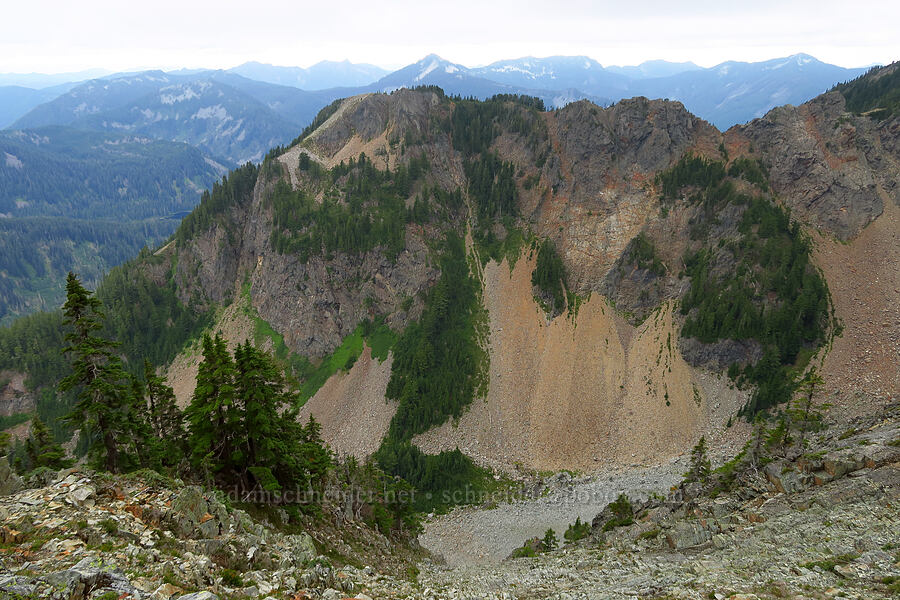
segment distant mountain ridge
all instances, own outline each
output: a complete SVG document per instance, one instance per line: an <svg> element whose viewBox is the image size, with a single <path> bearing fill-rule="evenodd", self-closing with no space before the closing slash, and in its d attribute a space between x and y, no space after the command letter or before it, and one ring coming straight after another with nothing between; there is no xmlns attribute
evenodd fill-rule
<svg viewBox="0 0 900 600"><path fill-rule="evenodd" d="M339 87L354 87L368 85L387 75L389 71L378 66L362 63L358 64L345 61L322 61L308 68L279 66L255 62L248 62L227 71L247 78L274 84L296 87L301 89L313 91Z"/></svg>
<svg viewBox="0 0 900 600"><path fill-rule="evenodd" d="M849 69L821 62L810 55L800 54L754 63L728 61L707 69L690 62L647 61L636 66L606 66L587 56L526 57L499 61L473 69L432 54L391 73L374 65L324 61L305 69L249 62L227 70L162 72L158 71L114 75L81 83L70 90L56 89L60 97L35 107L36 96L20 90L0 90L0 126L20 116L13 128L71 124L88 113L119 108L158 88L163 81L173 85L201 79L212 79L231 86L268 106L282 118L301 127L310 122L320 108L340 97L434 84L454 96L485 98L498 93L541 96L547 106L554 109L574 100L589 99L601 105L636 96L679 100L695 114L722 129L760 117L776 105L801 103L841 82L851 80L865 72L865 68Z"/></svg>
<svg viewBox="0 0 900 600"><path fill-rule="evenodd" d="M249 161L259 161L268 149L291 140L322 106L333 99L329 93L324 95L252 80L228 72L208 71L193 75L172 75L157 70L106 80L92 80L79 85L52 101L39 106L15 122L11 128L20 129L60 125L92 130L135 133L165 140L188 143L232 165Z"/></svg>

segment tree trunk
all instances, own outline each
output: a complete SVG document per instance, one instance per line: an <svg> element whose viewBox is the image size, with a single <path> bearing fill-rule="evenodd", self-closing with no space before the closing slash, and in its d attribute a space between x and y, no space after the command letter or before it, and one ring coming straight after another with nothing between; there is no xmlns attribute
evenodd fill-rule
<svg viewBox="0 0 900 600"><path fill-rule="evenodd" d="M114 473L118 472L118 454L114 436L105 417L101 416L98 421L101 432L106 453L106 468L109 472Z"/></svg>

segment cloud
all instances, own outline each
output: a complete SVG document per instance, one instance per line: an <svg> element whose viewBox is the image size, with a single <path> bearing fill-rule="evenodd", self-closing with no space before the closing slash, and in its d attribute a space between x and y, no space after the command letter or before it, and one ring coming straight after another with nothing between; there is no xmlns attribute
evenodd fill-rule
<svg viewBox="0 0 900 600"><path fill-rule="evenodd" d="M47 2L18 2L4 8L5 28L0 43L0 71L64 71L98 66L114 69L141 67L229 67L248 60L304 66L326 59L345 59L397 67L434 51L451 60L472 66L503 58L560 54L589 55L604 64L635 64L647 59L692 60L707 67L727 59L760 60L802 51L846 67L900 59L900 41L895 25L900 19L900 3L884 3L876 18L853 3L830 0L791 2L760 0L749 3L645 0L641 2L579 1L555 2L461 0L455 3L404 0L387 3L353 0L336 3L274 0L264 3L160 0L153 3L132 3L108 0L85 0L77 3L54 0Z"/></svg>

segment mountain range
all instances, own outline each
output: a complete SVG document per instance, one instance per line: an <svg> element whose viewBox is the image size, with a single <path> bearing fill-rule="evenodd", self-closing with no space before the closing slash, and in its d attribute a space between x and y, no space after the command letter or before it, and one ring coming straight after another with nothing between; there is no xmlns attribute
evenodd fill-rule
<svg viewBox="0 0 900 600"><path fill-rule="evenodd" d="M8 159L0 165L0 175L9 182L0 198L3 213L22 218L26 209L30 216L72 216L85 213L86 207L106 206L90 218L131 220L135 209L151 199L159 205L141 219L173 211L167 198L174 192L185 204L176 210L188 210L216 171L250 161L259 163L270 149L290 143L323 107L343 97L434 85L450 95L483 99L498 95L521 95L539 97L546 108L559 108L584 98L602 107L632 96L680 100L688 110L722 128L759 116L779 104L800 103L838 82L855 76L862 70L842 69L802 55L760 63L724 63L708 70L689 63L650 62L634 67L604 67L588 57L521 58L470 69L432 54L390 74L376 67L345 62L323 62L306 69L247 63L229 70L185 70L168 73L160 71L108 75L82 82L59 83L61 76L1 76L0 82L53 86L35 89L14 85L0 87L0 124L12 122L11 131L24 131L25 138L38 139L53 130L52 142L37 148L14 147L15 135L3 137ZM159 163L173 169L159 188L144 188L134 176L118 175L130 182L125 192L110 197L103 175L109 173L96 151L113 147L114 140L158 140L176 145L162 151L168 158ZM33 289L45 290L42 297L50 306L59 299L61 281L29 284L28 269L16 269L16 283L7 286L5 304L17 314L45 304L23 301L16 289L29 297ZM160 231L172 232L171 222L145 240L130 233L121 257L159 239ZM57 191L72 183L72 193L63 215L54 211ZM137 158L156 154L163 146L131 145ZM47 272L62 276L68 268L58 259ZM58 241L76 229L69 225L53 234ZM53 192L46 184L54 168L59 174ZM84 241L79 233L68 242L73 247ZM198 187L184 191L185 178ZM82 178L70 182L67 173L76 173ZM86 270L86 261L79 261L79 270ZM53 197L40 198L41 189ZM197 151L186 152L184 143ZM159 189L158 197L148 189Z"/></svg>
<svg viewBox="0 0 900 600"><path fill-rule="evenodd" d="M298 92L268 90L249 93L247 80L318 93L305 98L311 108L281 116L305 126L317 110L335 98L361 93L424 85L438 85L450 94L483 98L502 92L540 96L548 106L559 107L570 101L587 98L603 104L638 95L682 101L688 109L722 129L761 116L771 108L785 103L798 104L838 83L859 76L865 69L848 69L826 64L804 53L789 57L754 63L728 62L709 68L702 68L692 63L649 61L633 67L605 67L589 57L524 58L498 61L483 67L469 68L433 54L391 73L371 65L324 61L309 68L281 67L250 62L225 71L202 71L164 74L160 72L114 75L83 84L71 90L63 104L75 107L86 101L82 112L119 107L150 91L149 82L173 84L212 78L227 83L265 103L266 94L280 94L284 102L289 96L302 97ZM24 117L13 127L25 127L39 124L65 124L63 115L58 115L49 122L46 109L26 117L27 109L36 107L37 98L8 109L1 124L10 120L10 114ZM40 96L61 95L69 90L58 87ZM13 97L14 91L0 87L0 98ZM6 77L19 85L28 79ZM134 92L125 92L122 86L134 86ZM111 89L104 87L110 82L116 82Z"/></svg>
<svg viewBox="0 0 900 600"><path fill-rule="evenodd" d="M328 103L300 135L218 179L168 240L109 271L91 295L72 277L68 319L60 310L29 315L0 330L0 408L21 435L35 415L47 422L58 442L72 438L75 423L60 418L89 400L117 419L99 453L129 455L126 477L44 467L26 475L32 490L9 467L28 472L49 446L58 459L90 439L58 451L34 419L31 445L0 461L0 481L10 493L5 544L24 557L8 563L0 589L13 595L92 594L200 598L268 594L338 597L547 597L561 594L606 597L891 597L898 581L900 330L900 63L893 63L794 106L785 104L723 132L676 101L635 96L603 107L583 99L549 111L539 98L504 95L481 100L451 96L431 85L363 93ZM23 145L5 151L7 167L23 169L45 137L62 136L56 152L78 155L78 145L138 151L147 139L92 131L80 145L51 129L8 133ZM276 471L259 465L274 455L297 459L327 487L302 511L288 504ZM402 582L383 578L359 537L388 552L422 531ZM58 382L95 364L61 350L81 333L83 354L108 368L81 395ZM234 503L200 485L228 489L227 470L245 473L244 489L275 493L235 497L279 504ZM187 433L149 433L164 401L167 421L186 424ZM432 59L418 79L467 77ZM158 446L173 451L179 474L143 456ZM391 498L402 514L377 509L394 489L410 499ZM265 516L267 530L236 505ZM349 563L336 575L331 560Z"/></svg>
<svg viewBox="0 0 900 600"><path fill-rule="evenodd" d="M545 112L535 99L507 96L486 101L452 98L436 87L361 94L328 105L297 140L233 171L204 196L166 245L112 270L98 291L130 365L147 355L163 366L182 406L191 397L199 331L219 332L233 345L248 339L271 350L297 382L302 419L314 415L326 440L339 454L374 455L381 467L425 491L435 471L463 481L474 464L501 470L595 469L597 457L612 463L659 461L686 451L704 432L716 432L728 421L779 406L792 397L807 366L815 365L826 381L819 391L847 411L883 406L898 390L895 331L899 152L896 101L900 72L896 63L797 106L779 106L765 116L722 132L673 101L633 98L603 108L585 100ZM60 364L51 339L31 347L15 339L44 318L37 315L0 337L0 367L12 371Z"/></svg>

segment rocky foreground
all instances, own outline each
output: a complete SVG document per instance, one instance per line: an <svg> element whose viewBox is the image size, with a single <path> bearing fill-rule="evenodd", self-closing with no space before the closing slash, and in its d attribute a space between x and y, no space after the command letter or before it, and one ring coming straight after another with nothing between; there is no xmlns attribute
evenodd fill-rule
<svg viewBox="0 0 900 600"><path fill-rule="evenodd" d="M607 514L598 515L589 536L573 545L532 558L509 559L500 564L449 567L425 559L404 578L369 566L340 566L324 554L321 531L304 532L283 522L276 526L229 506L220 495L157 477L116 477L71 469L47 477L41 487L28 489L0 463L0 523L0 599L200 600L250 598L283 599L318 598L737 598L891 598L900 596L900 420L895 407L887 416L821 437L817 451L789 461L777 460L746 476L734 490L716 494L682 485L665 499L659 495L634 505L634 523L610 528Z"/></svg>

